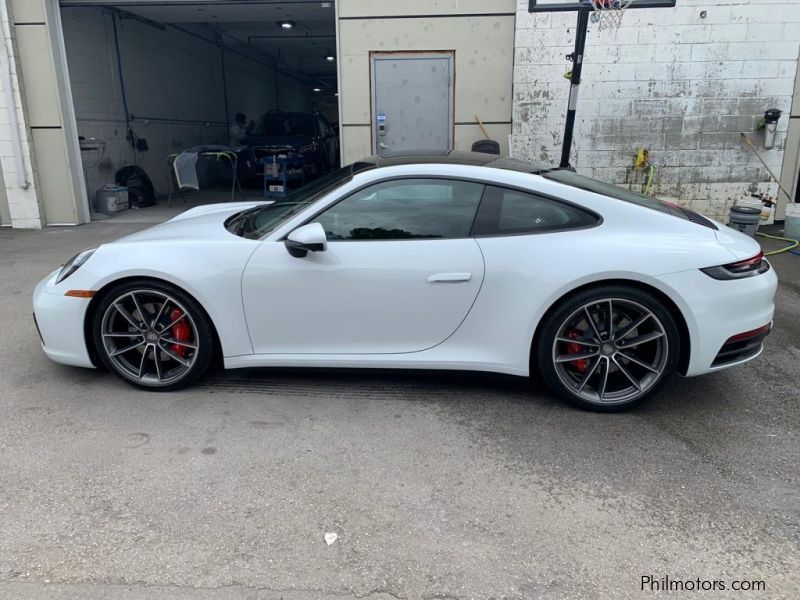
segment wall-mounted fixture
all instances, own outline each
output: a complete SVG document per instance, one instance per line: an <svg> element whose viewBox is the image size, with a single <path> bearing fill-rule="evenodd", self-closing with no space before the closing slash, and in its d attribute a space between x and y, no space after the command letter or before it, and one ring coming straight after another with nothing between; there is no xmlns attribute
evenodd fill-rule
<svg viewBox="0 0 800 600"><path fill-rule="evenodd" d="M277 22L278 27L284 30L289 30L295 27L295 22L292 21L282 20Z"/></svg>
<svg viewBox="0 0 800 600"><path fill-rule="evenodd" d="M783 111L776 108L765 110L764 117L764 149L771 149L774 147L777 124Z"/></svg>

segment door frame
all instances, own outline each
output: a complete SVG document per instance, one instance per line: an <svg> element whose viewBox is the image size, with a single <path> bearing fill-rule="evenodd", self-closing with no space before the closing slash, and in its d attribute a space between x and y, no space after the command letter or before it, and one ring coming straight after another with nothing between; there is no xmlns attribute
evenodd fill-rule
<svg viewBox="0 0 800 600"><path fill-rule="evenodd" d="M12 227L12 222L8 202L7 194L2 169L0 169L0 227Z"/></svg>
<svg viewBox="0 0 800 600"><path fill-rule="evenodd" d="M91 219L90 199L85 177L72 89L67 59L67 53L63 29L61 7L60 0L50 0L45 6L51 25L49 29L53 50L56 78L60 90L59 105L68 161L68 167L71 175L73 191L76 202L77 224L89 223Z"/></svg>
<svg viewBox="0 0 800 600"><path fill-rule="evenodd" d="M396 51L369 51L369 58L370 119L371 148L378 155L376 121L377 115L375 86L376 82L375 69L375 61L384 58L406 58L410 59L417 58L448 58L450 67L449 106L450 110L449 145L450 150L454 149L455 129L455 116L456 54L455 49L447 49L443 50L418 50Z"/></svg>
<svg viewBox="0 0 800 600"><path fill-rule="evenodd" d="M798 70L795 77L795 85L792 103L789 113L789 123L784 144L782 166L780 176L781 187L787 190L792 196L787 197L779 187L777 195L778 201L776 209L776 219L781 220L785 219L785 211L788 204L800 202L800 64L798 64Z"/></svg>

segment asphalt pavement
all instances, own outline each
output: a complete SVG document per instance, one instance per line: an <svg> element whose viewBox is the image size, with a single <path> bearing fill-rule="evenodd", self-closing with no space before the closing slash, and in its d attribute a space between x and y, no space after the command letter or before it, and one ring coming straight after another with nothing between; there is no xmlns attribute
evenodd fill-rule
<svg viewBox="0 0 800 600"><path fill-rule="evenodd" d="M140 229L145 225L104 223L39 231L0 231L0 598L183 600L344 598L644 598L649 597L798 598L800 587L800 256L782 254L773 260L781 280L774 331L761 358L743 367L693 379L676 378L655 400L631 412L609 415L586 413L564 405L540 386L513 378L477 374L270 370L215 372L192 389L169 394L139 392L107 373L56 365L43 356L31 319L31 292L37 280L80 249ZM727 589L695 594L642 590L643 575L655 581L720 581ZM734 581L763 582L764 591L731 592ZM326 545L325 533L337 533L336 542Z"/></svg>

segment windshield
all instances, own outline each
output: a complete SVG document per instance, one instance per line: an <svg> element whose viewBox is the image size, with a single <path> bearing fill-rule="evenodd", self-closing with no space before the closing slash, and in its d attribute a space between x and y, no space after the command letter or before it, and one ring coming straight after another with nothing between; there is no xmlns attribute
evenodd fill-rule
<svg viewBox="0 0 800 600"><path fill-rule="evenodd" d="M261 117L253 129L253 134L259 136L288 137L307 137L315 135L315 120L313 116L309 115L292 115L268 114Z"/></svg>
<svg viewBox="0 0 800 600"><path fill-rule="evenodd" d="M306 207L317 201L327 193L351 180L353 175L358 172L375 167L372 163L355 163L341 168L330 173L289 194L286 198L280 199L271 204L237 214L230 218L226 224L229 230L236 234L249 239L258 239L275 229L279 224Z"/></svg>
<svg viewBox="0 0 800 600"><path fill-rule="evenodd" d="M540 173L543 177L578 188L603 195L686 219L688 218L684 211L679 206L634 192L620 187L614 184L602 182L565 169L545 171Z"/></svg>

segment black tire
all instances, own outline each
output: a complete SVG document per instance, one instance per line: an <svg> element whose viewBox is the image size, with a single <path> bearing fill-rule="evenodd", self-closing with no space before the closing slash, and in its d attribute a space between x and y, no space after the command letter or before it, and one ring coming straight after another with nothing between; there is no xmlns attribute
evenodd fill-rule
<svg viewBox="0 0 800 600"><path fill-rule="evenodd" d="M643 402L658 392L676 369L680 353L680 338L674 318L664 305L653 295L637 288L620 285L603 285L578 292L555 306L542 321L534 354L536 369L553 392L570 403L583 409L601 412L614 412L626 410ZM615 383L619 389L611 392L610 382ZM625 331L644 318L638 327ZM573 352L580 359L569 360Z"/></svg>
<svg viewBox="0 0 800 600"><path fill-rule="evenodd" d="M193 385L207 370L211 362L214 346L214 330L208 315L192 297L179 288L159 281L142 279L129 281L116 285L104 292L100 300L94 307L91 317L91 333L97 355L104 366L125 382L141 389L163 392L178 390ZM113 333L104 333L104 329L112 319L122 322L122 313L111 317L117 309L110 308L116 303L126 304L134 294L137 298L147 320L153 320L153 329L143 330L137 338L137 330L131 325L127 326L130 337L121 332L120 336L129 337L132 346L140 337L145 345L141 354L141 364L145 364L149 352L149 360L157 373L157 381L137 377L124 365L135 359L138 349L134 348L112 359L111 353L119 348L108 347L114 342L106 343L107 336L116 337ZM151 335L169 319L160 311L155 315L160 297L165 297L164 306L166 310L178 310L185 314L183 321L187 323L191 337L186 339L184 346L191 345L195 347L182 349L177 357L191 364L186 366L169 357L177 354L176 346L159 338L153 343L146 343L146 336ZM162 370L169 365L171 360L174 364L172 372L178 372L171 381L167 377L162 384ZM174 329L165 327L160 332L165 337L175 338ZM127 312L137 321L139 313L134 309ZM153 300L151 313L147 302L148 298ZM137 306L134 299L129 306ZM159 324L154 323L160 315Z"/></svg>

